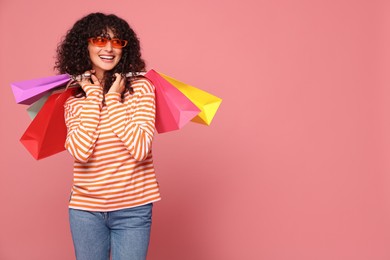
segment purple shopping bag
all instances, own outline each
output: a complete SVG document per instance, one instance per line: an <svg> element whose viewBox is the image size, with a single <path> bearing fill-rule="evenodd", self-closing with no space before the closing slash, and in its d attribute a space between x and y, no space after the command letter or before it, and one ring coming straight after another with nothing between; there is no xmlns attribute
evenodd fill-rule
<svg viewBox="0 0 390 260"><path fill-rule="evenodd" d="M71 78L68 74L62 74L43 78L22 81L11 83L11 87L12 89L17 103L30 105L45 95L46 92L57 87L65 86L69 82Z"/></svg>

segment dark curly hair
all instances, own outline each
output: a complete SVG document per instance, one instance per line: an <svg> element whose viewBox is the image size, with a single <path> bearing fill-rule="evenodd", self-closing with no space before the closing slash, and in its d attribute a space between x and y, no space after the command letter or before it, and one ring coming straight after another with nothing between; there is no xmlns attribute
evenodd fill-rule
<svg viewBox="0 0 390 260"><path fill-rule="evenodd" d="M54 68L58 70L61 74L66 73L73 76L81 75L86 71L92 69L92 64L89 57L88 46L88 38L106 34L108 29L111 29L115 36L121 39L129 41L128 43L122 50L122 56L119 62L113 70L105 72L104 93L107 93L114 80L113 75L116 73L125 74L129 72L133 72L133 76L137 72L145 71L145 63L141 56L139 39L134 31L126 21L113 14L108 15L101 13L92 13L77 21L57 47L57 57ZM126 83L126 91L132 93L131 82L135 77L131 77ZM86 96L80 85L79 91L76 94L76 96ZM123 92L122 99L124 94Z"/></svg>

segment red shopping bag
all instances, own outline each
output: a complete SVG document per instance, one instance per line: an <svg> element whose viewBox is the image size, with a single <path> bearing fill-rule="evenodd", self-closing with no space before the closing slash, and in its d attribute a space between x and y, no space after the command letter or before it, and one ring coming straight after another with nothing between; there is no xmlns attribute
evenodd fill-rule
<svg viewBox="0 0 390 260"><path fill-rule="evenodd" d="M57 93L50 96L36 116L30 124L23 135L20 140L25 147L32 155L37 160L44 158L65 150L64 143L67 133L64 116L64 102L74 93L75 89L74 88L70 88L61 93Z"/></svg>

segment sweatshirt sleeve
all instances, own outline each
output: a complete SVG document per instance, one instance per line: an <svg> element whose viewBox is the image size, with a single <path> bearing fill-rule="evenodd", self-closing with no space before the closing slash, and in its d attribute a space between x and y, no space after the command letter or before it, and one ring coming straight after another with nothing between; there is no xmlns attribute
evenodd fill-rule
<svg viewBox="0 0 390 260"><path fill-rule="evenodd" d="M65 122L68 130L65 145L65 147L76 160L80 162L87 162L92 154L99 134L97 130L100 119L100 114L103 94L100 86L85 86L86 96L84 99L71 97L65 104Z"/></svg>
<svg viewBox="0 0 390 260"><path fill-rule="evenodd" d="M155 119L155 97L154 86L144 78L133 83L134 93L127 98L123 104L121 101L121 95L118 93L107 93L105 97L108 111L110 125L114 132L124 144L129 152L138 162L146 159L151 150L153 135L154 137Z"/></svg>

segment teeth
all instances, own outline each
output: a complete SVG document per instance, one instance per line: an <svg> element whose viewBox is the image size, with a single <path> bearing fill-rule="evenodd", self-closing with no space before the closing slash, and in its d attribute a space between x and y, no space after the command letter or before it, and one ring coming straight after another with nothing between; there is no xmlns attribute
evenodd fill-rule
<svg viewBox="0 0 390 260"><path fill-rule="evenodd" d="M115 58L112 56L107 56L101 55L103 56L98 56L103 59L107 59L111 60Z"/></svg>

